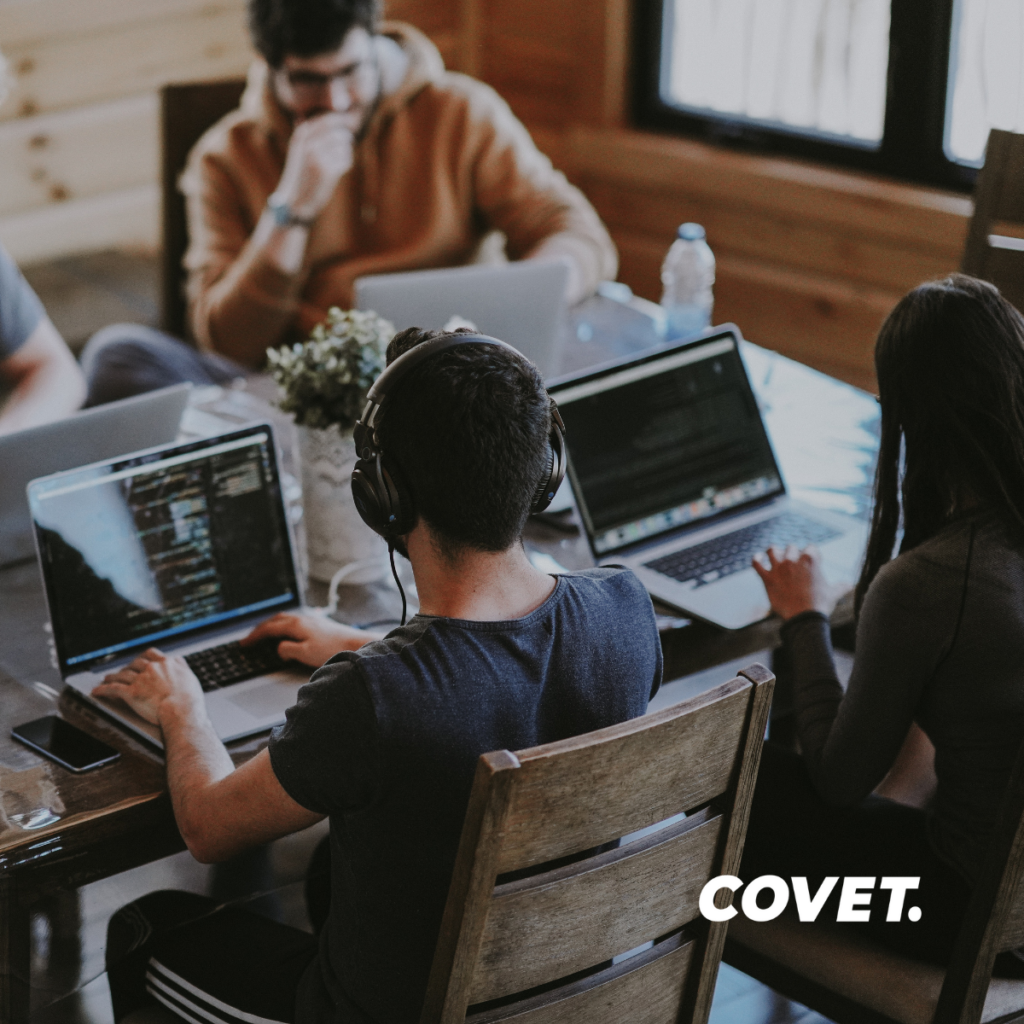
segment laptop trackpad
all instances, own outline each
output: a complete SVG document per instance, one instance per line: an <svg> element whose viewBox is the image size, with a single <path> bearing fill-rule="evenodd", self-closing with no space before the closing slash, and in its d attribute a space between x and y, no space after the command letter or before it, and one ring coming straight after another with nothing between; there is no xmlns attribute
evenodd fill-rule
<svg viewBox="0 0 1024 1024"><path fill-rule="evenodd" d="M234 692L226 689L223 694L233 705L260 720L279 718L283 720L284 710L294 702L298 688L295 682L284 682L268 679L253 686Z"/></svg>

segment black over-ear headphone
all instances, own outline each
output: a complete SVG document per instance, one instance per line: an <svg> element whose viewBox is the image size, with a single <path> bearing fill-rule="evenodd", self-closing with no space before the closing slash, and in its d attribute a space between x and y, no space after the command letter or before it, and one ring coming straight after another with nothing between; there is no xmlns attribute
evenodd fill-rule
<svg viewBox="0 0 1024 1024"><path fill-rule="evenodd" d="M520 355L513 347L495 338L478 334L447 334L418 344L404 353L384 370L368 392L366 405L353 433L358 459L352 474L352 490L356 508L365 523L390 543L411 530L415 523L416 515L411 493L395 463L381 449L378 431L384 409L398 380L416 366L437 353L465 344L484 344L508 349ZM566 460L564 425L554 400L549 397L551 412L551 426L546 467L532 499L531 513L544 511L550 504L565 476Z"/></svg>

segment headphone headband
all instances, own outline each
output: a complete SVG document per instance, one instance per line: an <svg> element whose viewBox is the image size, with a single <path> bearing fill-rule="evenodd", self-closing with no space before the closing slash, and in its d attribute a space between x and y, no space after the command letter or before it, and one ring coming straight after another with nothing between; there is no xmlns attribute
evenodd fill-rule
<svg viewBox="0 0 1024 1024"><path fill-rule="evenodd" d="M389 394L401 378L421 363L437 353L466 344L488 344L509 350L521 356L515 348L500 340L490 336L474 333L457 334L453 333L443 335L418 344L401 355L385 368L367 393L367 402L354 430L354 439L358 458L369 458L377 446L376 431L381 411L388 399Z"/></svg>
<svg viewBox="0 0 1024 1024"><path fill-rule="evenodd" d="M469 343L477 344L484 343L507 349L521 355L516 349L504 342L490 336L479 334L456 334L452 333L440 336L418 344L401 355L383 371L368 391L367 400L378 406L383 405L390 391L398 380L417 365L439 352Z"/></svg>

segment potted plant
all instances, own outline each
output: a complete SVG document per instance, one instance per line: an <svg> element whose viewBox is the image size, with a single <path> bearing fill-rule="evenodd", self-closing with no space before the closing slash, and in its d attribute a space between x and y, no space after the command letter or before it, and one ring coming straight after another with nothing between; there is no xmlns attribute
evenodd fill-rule
<svg viewBox="0 0 1024 1024"><path fill-rule="evenodd" d="M310 577L327 582L345 568L344 582L367 583L385 577L389 570L386 544L360 520L351 495L351 475L356 459L352 432L365 404L367 391L385 366L385 348L395 333L393 325L371 311L345 310L331 308L325 321L315 327L307 341L267 351L269 371L281 389L280 408L293 414L297 428L301 472L308 569Z"/></svg>

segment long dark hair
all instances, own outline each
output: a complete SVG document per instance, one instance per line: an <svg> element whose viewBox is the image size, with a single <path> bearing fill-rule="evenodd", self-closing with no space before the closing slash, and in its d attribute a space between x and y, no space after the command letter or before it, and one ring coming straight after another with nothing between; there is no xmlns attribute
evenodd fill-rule
<svg viewBox="0 0 1024 1024"><path fill-rule="evenodd" d="M856 591L857 611L877 571L891 559L902 512L903 538L899 552L907 552L935 533L956 512L980 503L997 509L1024 544L1024 318L991 284L957 273L943 280L922 284L898 303L881 328L874 351L881 409L881 441L876 475L873 519L864 566Z"/></svg>

